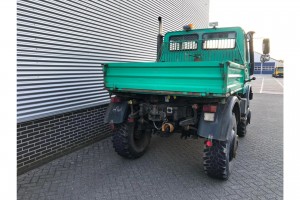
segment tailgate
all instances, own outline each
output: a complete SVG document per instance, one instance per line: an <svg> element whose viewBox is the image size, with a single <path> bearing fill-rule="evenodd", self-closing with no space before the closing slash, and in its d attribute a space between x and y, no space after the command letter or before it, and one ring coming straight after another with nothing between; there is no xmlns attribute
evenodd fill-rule
<svg viewBox="0 0 300 200"><path fill-rule="evenodd" d="M148 62L126 63L110 63L104 65L104 81L106 89L110 91L155 94L165 94L184 96L225 96L228 92L240 90L242 86L240 83L243 76L243 66L228 62L224 63L207 61L205 62Z"/></svg>

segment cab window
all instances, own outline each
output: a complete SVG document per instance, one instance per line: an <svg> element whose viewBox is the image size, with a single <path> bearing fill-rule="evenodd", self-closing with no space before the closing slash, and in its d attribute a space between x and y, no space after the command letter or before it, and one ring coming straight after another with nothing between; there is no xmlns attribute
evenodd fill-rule
<svg viewBox="0 0 300 200"><path fill-rule="evenodd" d="M189 34L191 35L187 35L171 36L169 39L169 50L172 51L192 50L197 50L198 48L198 41L199 37L198 34Z"/></svg>
<svg viewBox="0 0 300 200"><path fill-rule="evenodd" d="M231 49L235 48L236 44L236 32L220 32L218 33L207 33L203 34L202 38L203 40L202 45L202 49L206 50L227 49Z"/></svg>

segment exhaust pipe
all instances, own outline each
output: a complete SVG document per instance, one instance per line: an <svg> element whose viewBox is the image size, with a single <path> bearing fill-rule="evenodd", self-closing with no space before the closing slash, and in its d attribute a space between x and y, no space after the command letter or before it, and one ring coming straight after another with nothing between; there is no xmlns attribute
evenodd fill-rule
<svg viewBox="0 0 300 200"><path fill-rule="evenodd" d="M156 61L158 62L160 60L161 52L162 45L163 41L162 28L163 28L162 25L162 18L160 17L158 17L159 25L159 30L157 38L157 56Z"/></svg>

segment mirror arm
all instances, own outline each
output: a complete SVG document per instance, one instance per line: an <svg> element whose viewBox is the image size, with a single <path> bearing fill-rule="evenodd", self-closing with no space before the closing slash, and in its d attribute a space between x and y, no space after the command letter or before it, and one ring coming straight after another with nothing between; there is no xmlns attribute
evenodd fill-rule
<svg viewBox="0 0 300 200"><path fill-rule="evenodd" d="M250 53L249 51L250 55L250 75L253 75L254 73L254 53L253 40L253 36L255 32L253 31L251 31L247 33L250 37L249 38L249 49Z"/></svg>
<svg viewBox="0 0 300 200"><path fill-rule="evenodd" d="M249 82L253 80L256 80L256 77L252 77L252 78L245 81L243 82L245 83Z"/></svg>

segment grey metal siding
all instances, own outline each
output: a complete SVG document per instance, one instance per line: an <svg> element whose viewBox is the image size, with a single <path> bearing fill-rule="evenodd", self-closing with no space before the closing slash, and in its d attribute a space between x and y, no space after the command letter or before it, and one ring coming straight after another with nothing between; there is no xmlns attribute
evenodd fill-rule
<svg viewBox="0 0 300 200"><path fill-rule="evenodd" d="M156 53L157 17L162 15L164 26L164 31L180 30L184 24L194 23L197 28L205 28L208 23L208 8L209 0L179 0L151 1L91 0L87 1L71 0L55 0L51 1L39 0L30 1L21 0L17 1L17 116L18 122L30 120L87 107L109 103L108 93L104 90L101 63L109 62L142 61L154 61Z"/></svg>

